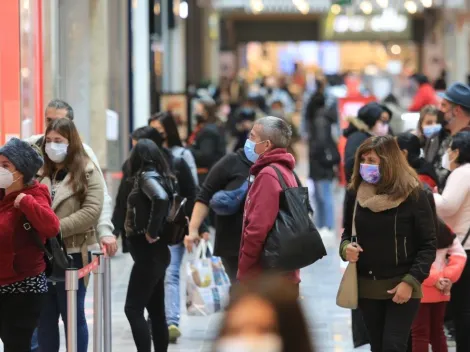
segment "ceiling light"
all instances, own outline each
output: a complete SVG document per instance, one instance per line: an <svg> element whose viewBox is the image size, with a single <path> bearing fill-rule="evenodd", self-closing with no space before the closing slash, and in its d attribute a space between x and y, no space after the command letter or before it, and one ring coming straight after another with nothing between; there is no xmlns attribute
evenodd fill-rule
<svg viewBox="0 0 470 352"><path fill-rule="evenodd" d="M337 4L333 4L331 7L331 10L332 14L336 15L340 14L341 10L341 6Z"/></svg>
<svg viewBox="0 0 470 352"><path fill-rule="evenodd" d="M251 0L251 8L253 13L256 14L260 13L264 9L264 5L262 0Z"/></svg>
<svg viewBox="0 0 470 352"><path fill-rule="evenodd" d="M396 45L392 45L391 50L392 54L397 55L399 55L401 52L401 47L399 45L395 44Z"/></svg>
<svg viewBox="0 0 470 352"><path fill-rule="evenodd" d="M368 15L372 13L373 9L373 7L370 1L365 0L360 3L360 8L363 12L364 14Z"/></svg>
<svg viewBox="0 0 470 352"><path fill-rule="evenodd" d="M417 12L417 6L415 2L410 0L409 0L404 3L404 5L405 9L411 14L413 14Z"/></svg>
<svg viewBox="0 0 470 352"><path fill-rule="evenodd" d="M188 17L189 11L189 7L187 2L186 1L182 1L179 6L179 15L182 19L186 19Z"/></svg>
<svg viewBox="0 0 470 352"><path fill-rule="evenodd" d="M421 0L422 5L426 8L428 8L432 7L433 3L433 1L431 0Z"/></svg>
<svg viewBox="0 0 470 352"><path fill-rule="evenodd" d="M382 8L387 8L388 6L388 2L390 1L386 0L376 0L377 4Z"/></svg>

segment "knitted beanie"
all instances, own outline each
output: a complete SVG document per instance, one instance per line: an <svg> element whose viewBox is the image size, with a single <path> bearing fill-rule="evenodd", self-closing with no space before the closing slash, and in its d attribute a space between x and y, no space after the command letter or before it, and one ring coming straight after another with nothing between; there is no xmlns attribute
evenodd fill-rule
<svg viewBox="0 0 470 352"><path fill-rule="evenodd" d="M370 128L372 128L380 118L382 113L384 111L383 107L379 104L375 102L372 102L365 105L359 109L358 114L358 118L362 121Z"/></svg>
<svg viewBox="0 0 470 352"><path fill-rule="evenodd" d="M43 159L36 149L34 148L28 143L16 138L13 138L0 148L0 155L4 156L16 167L17 171L21 173L24 178L23 182L26 184L32 180L43 165Z"/></svg>

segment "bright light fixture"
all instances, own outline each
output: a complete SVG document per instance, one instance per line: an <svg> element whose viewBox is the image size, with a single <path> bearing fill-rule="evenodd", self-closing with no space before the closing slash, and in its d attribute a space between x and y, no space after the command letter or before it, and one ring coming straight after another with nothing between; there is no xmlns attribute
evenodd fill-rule
<svg viewBox="0 0 470 352"><path fill-rule="evenodd" d="M360 3L360 8L363 12L364 14L368 15L372 13L373 9L373 7L370 1L366 0L365 0Z"/></svg>
<svg viewBox="0 0 470 352"><path fill-rule="evenodd" d="M407 0L404 4L405 9L411 14L413 14L417 12L417 6L415 2L411 0Z"/></svg>
<svg viewBox="0 0 470 352"><path fill-rule="evenodd" d="M392 54L397 55L399 55L401 52L401 47L399 45L395 44L396 45L392 45L391 50Z"/></svg>
<svg viewBox="0 0 470 352"><path fill-rule="evenodd" d="M428 8L432 7L433 3L433 1L431 0L421 0L422 5L426 8Z"/></svg>
<svg viewBox="0 0 470 352"><path fill-rule="evenodd" d="M253 13L256 14L260 13L264 9L264 5L262 0L251 0L251 8Z"/></svg>
<svg viewBox="0 0 470 352"><path fill-rule="evenodd" d="M310 7L306 0L292 0L293 4L295 5L299 12L300 12L305 15L309 13L310 9Z"/></svg>
<svg viewBox="0 0 470 352"><path fill-rule="evenodd" d="M386 0L376 0L377 4L382 8L384 8L384 9L388 7L388 2L390 1Z"/></svg>
<svg viewBox="0 0 470 352"><path fill-rule="evenodd" d="M331 7L331 12L335 15L336 15L340 14L341 10L341 6L337 4L333 4Z"/></svg>
<svg viewBox="0 0 470 352"><path fill-rule="evenodd" d="M185 19L188 17L189 11L189 7L187 2L183 0L180 4L179 7L179 14L180 18Z"/></svg>

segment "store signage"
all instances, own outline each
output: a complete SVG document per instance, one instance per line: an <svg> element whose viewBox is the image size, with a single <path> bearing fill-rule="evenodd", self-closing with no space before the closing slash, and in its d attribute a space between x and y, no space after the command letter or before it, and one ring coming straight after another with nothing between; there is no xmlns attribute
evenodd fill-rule
<svg viewBox="0 0 470 352"><path fill-rule="evenodd" d="M400 39L404 40L411 39L411 26L409 17L403 14L399 14L391 12L385 12L381 14L367 16L363 15L351 15L353 16L342 15L336 16L332 19L323 21L322 26L323 40L343 41L348 40L395 40Z"/></svg>

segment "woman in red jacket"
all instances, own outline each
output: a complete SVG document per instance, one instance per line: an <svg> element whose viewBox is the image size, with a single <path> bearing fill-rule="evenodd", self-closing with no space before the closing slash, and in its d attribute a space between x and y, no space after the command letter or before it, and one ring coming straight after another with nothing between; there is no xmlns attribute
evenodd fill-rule
<svg viewBox="0 0 470 352"><path fill-rule="evenodd" d="M412 104L407 108L411 112L419 112L424 106L428 105L432 105L436 106L438 105L438 101L436 93L433 87L429 82L428 78L424 75L420 74L415 74L410 77L413 81L417 83L418 89L413 99Z"/></svg>
<svg viewBox="0 0 470 352"><path fill-rule="evenodd" d="M27 143L15 138L0 148L0 338L4 343L5 352L15 351L30 351L32 335L40 315L42 298L47 289L44 254L31 237L31 233L25 230L23 226L26 220L30 223L44 242L49 238L56 236L59 231L59 220L52 210L49 192L46 186L39 185L33 178L43 164L43 160L39 153Z"/></svg>

